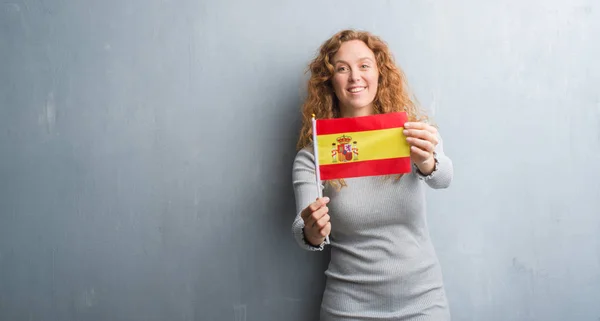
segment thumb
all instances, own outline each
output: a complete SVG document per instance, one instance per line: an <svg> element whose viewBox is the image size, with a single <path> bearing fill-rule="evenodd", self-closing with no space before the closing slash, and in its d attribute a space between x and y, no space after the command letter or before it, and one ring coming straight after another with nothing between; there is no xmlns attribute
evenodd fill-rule
<svg viewBox="0 0 600 321"><path fill-rule="evenodd" d="M330 198L326 196L325 197L319 198L317 198L317 201L320 206L323 206L327 204L328 202L329 204Z"/></svg>

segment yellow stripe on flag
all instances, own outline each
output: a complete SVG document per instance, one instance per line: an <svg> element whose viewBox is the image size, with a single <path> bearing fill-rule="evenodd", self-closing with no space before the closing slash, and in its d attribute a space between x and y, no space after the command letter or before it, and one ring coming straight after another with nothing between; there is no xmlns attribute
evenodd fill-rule
<svg viewBox="0 0 600 321"><path fill-rule="evenodd" d="M402 157L410 157L410 148L403 133L403 128L390 128L389 129L322 135L317 135L319 159L319 164L323 165L336 164L341 164L349 162L355 162ZM344 152L352 154L346 156ZM345 158L347 156L352 159Z"/></svg>

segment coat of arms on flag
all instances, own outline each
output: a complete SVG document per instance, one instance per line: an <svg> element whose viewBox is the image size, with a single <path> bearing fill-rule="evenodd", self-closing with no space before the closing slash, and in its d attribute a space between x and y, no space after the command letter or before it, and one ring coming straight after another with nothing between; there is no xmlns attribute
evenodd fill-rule
<svg viewBox="0 0 600 321"><path fill-rule="evenodd" d="M332 163L341 162L346 162L354 160L358 160L358 154L357 141L353 141L351 136L342 135L342 136L336 138L336 142L332 143Z"/></svg>

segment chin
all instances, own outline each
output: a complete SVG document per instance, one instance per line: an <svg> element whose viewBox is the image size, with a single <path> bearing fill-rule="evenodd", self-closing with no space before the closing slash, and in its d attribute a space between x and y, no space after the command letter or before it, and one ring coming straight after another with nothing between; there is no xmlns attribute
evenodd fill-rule
<svg viewBox="0 0 600 321"><path fill-rule="evenodd" d="M373 100L364 99L362 100L357 100L349 101L342 105L342 109L346 111L341 113L351 115L361 115L372 114L373 104Z"/></svg>
<svg viewBox="0 0 600 321"><path fill-rule="evenodd" d="M353 110L357 111L361 111L363 110L372 108L372 106L371 102L366 102L368 103L354 104L350 105Z"/></svg>

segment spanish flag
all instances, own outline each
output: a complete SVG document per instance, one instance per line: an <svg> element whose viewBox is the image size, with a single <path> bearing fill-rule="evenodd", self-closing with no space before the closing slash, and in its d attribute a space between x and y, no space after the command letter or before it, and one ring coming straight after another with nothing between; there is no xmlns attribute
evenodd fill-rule
<svg viewBox="0 0 600 321"><path fill-rule="evenodd" d="M313 115L313 136L315 155L319 155L315 159L318 180L326 180L344 178L398 174L410 172L411 168L410 157L410 148L403 133L403 127L408 118L405 112L398 112L359 117L315 120Z"/></svg>

